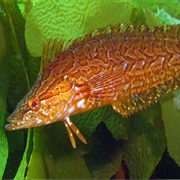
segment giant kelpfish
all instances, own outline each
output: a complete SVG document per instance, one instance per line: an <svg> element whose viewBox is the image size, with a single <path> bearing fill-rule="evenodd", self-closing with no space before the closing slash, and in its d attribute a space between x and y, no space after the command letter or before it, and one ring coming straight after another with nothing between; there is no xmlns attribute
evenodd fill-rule
<svg viewBox="0 0 180 180"><path fill-rule="evenodd" d="M91 110L107 105L111 105L116 112L120 113L123 117L127 117L138 111L151 105L172 91L177 90L180 86L180 25L164 26L150 26L122 24L116 25L109 25L104 28L94 30L90 33L74 40L66 42L58 41L57 39L46 42L44 46L43 65L43 69L41 74L32 88L28 93L18 104L14 112L8 118L9 123L4 127L8 130L15 130L23 128L27 128L45 125L59 121L64 122L68 132L73 148L77 146L72 132L74 132L82 142L86 143L85 139L78 129L69 118L73 115ZM54 57L47 58L47 54L55 54Z"/></svg>

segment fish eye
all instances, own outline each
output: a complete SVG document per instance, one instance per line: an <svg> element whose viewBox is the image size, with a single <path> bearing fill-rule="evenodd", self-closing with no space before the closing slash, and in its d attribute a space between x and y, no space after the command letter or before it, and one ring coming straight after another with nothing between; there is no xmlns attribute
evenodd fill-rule
<svg viewBox="0 0 180 180"><path fill-rule="evenodd" d="M40 105L40 103L38 99L34 98L33 98L29 100L28 104L30 109L36 111L39 109Z"/></svg>

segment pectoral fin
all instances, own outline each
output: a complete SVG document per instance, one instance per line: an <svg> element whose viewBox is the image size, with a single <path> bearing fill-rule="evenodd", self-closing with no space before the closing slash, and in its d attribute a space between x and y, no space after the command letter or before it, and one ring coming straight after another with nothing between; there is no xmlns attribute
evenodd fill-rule
<svg viewBox="0 0 180 180"><path fill-rule="evenodd" d="M88 85L91 94L90 99L92 98L98 101L102 99L103 98L113 98L117 92L121 89L124 83L124 77L122 76L122 72L107 72L109 73L105 73L98 75L95 77L91 79L87 82L85 83Z"/></svg>

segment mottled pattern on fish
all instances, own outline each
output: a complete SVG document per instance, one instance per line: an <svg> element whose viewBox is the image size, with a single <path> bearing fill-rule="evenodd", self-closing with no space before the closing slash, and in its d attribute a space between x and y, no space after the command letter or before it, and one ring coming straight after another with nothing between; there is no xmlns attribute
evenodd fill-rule
<svg viewBox="0 0 180 180"><path fill-rule="evenodd" d="M96 30L89 34L76 40L66 49L55 57L55 60L47 68L43 70L42 74L28 95L20 102L15 111L8 119L16 121L12 124L9 124L5 127L9 130L45 125L57 121L63 121L67 128L73 145L75 148L75 141L71 132L72 129L85 144L86 142L84 138L76 127L70 120L69 116L91 110L106 105L112 105L115 111L126 117L141 109L146 107L154 103L159 99L180 86L180 25L167 26L161 27L137 26L121 24L120 25L108 26L102 29Z"/></svg>

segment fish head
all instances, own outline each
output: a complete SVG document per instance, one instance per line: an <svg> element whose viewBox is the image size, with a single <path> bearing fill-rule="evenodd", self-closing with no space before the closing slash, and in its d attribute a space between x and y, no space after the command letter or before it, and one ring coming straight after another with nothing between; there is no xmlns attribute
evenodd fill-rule
<svg viewBox="0 0 180 180"><path fill-rule="evenodd" d="M4 127L8 130L14 130L33 127L46 125L57 121L62 121L67 117L69 116L69 111L71 103L74 97L74 86L65 79L60 82L53 81L45 83L41 83L42 81L43 80L39 80L26 96L19 102L15 110L6 120L10 123Z"/></svg>

